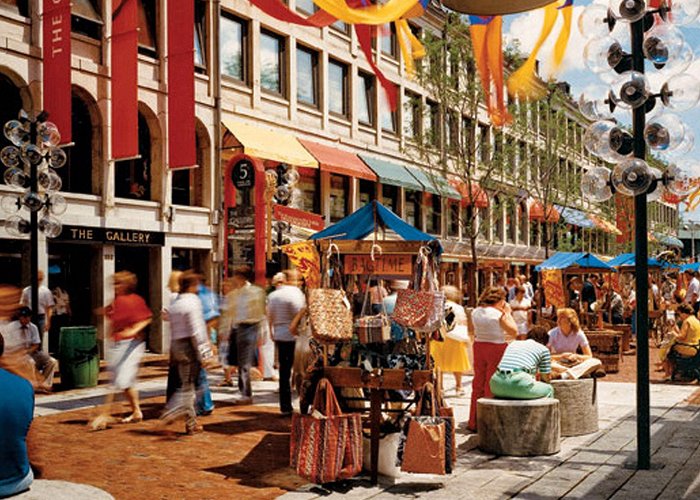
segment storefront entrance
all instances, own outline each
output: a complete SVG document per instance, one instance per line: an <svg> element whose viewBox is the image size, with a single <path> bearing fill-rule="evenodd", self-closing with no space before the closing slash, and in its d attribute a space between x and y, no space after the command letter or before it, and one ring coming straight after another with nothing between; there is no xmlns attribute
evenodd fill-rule
<svg viewBox="0 0 700 500"><path fill-rule="evenodd" d="M154 313L157 313L160 308L160 304L153 304L151 298L151 248L147 247L115 245L115 272L124 271L129 271L135 274L138 279L136 293L143 298ZM150 347L150 335L152 326L150 324L144 331L146 345ZM159 283L157 277L153 283Z"/></svg>

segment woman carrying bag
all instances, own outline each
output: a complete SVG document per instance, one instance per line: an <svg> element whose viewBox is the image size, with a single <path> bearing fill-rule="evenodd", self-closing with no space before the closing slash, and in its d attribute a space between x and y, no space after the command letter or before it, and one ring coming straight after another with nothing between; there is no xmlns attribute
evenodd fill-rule
<svg viewBox="0 0 700 500"><path fill-rule="evenodd" d="M445 311L446 333L444 337L444 342L435 342L431 344L431 350L437 367L442 372L452 372L455 379L455 390L457 396L464 396L465 392L462 386L462 375L471 368L467 350L469 341L466 312L461 305L462 294L455 286L444 286L442 290L446 297Z"/></svg>

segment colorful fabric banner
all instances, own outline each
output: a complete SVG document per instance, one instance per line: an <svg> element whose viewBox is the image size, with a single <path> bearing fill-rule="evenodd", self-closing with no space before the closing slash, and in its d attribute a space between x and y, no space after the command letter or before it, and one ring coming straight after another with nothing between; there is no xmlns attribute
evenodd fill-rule
<svg viewBox="0 0 700 500"><path fill-rule="evenodd" d="M288 257L291 263L301 274L305 280L307 288L319 288L321 278L320 269L320 258L314 242L308 241L303 241L296 243L282 246L281 249Z"/></svg>
<svg viewBox="0 0 700 500"><path fill-rule="evenodd" d="M132 158L138 155L138 76L137 65L138 45L137 0L122 0L113 2L112 21L111 73L112 151L112 158L116 160Z"/></svg>
<svg viewBox="0 0 700 500"><path fill-rule="evenodd" d="M395 111L397 106L398 98L397 86L385 77L374 61L371 40L373 27L366 25L355 25L354 27L360 47L382 87L385 91L388 104L391 111Z"/></svg>
<svg viewBox="0 0 700 500"><path fill-rule="evenodd" d="M481 83L488 112L493 124L498 127L511 123L513 119L508 112L504 96L503 73L502 28L502 18L498 16L469 16L470 32L476 65ZM495 90L495 98L492 94L492 85Z"/></svg>
<svg viewBox="0 0 700 500"><path fill-rule="evenodd" d="M546 302L556 307L557 309L566 307L567 301L565 291L563 285L563 278L561 270L542 270L541 273Z"/></svg>
<svg viewBox="0 0 700 500"><path fill-rule="evenodd" d="M322 9L307 18L301 16L292 10L281 0L250 0L251 3L267 14L276 19L286 22L312 27L322 27L329 26L338 20Z"/></svg>
<svg viewBox="0 0 700 500"><path fill-rule="evenodd" d="M42 92L44 101L43 108L49 115L49 120L57 126L61 135L61 143L66 144L72 142L71 101L71 5L70 0L44 0L43 5L43 73Z"/></svg>
<svg viewBox="0 0 700 500"><path fill-rule="evenodd" d="M400 19L422 14L423 10L422 3L415 0L389 0L385 3L355 8L351 6L344 0L314 0L314 3L321 9L327 12L336 18L342 21L350 24L381 25Z"/></svg>
<svg viewBox="0 0 700 500"><path fill-rule="evenodd" d="M167 62L168 76L168 164L170 169L192 168L196 166L195 116L194 45L194 1L168 0L168 57Z"/></svg>

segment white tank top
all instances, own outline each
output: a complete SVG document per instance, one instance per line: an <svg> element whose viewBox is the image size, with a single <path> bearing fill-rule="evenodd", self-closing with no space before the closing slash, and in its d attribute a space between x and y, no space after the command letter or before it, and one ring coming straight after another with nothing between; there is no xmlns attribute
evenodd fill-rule
<svg viewBox="0 0 700 500"><path fill-rule="evenodd" d="M505 333L500 324L500 319L502 315L502 311L490 306L480 307L474 309L472 313L472 320L474 327L475 341L501 344L506 342Z"/></svg>

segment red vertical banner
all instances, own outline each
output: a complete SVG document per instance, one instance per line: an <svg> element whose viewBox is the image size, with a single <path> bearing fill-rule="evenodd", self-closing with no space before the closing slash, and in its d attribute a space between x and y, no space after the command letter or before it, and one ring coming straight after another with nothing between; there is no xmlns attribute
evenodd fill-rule
<svg viewBox="0 0 700 500"><path fill-rule="evenodd" d="M112 118L111 122L112 154L112 159L123 159L132 158L138 155L138 59L137 0L115 0L113 4L112 19L111 58L111 108Z"/></svg>
<svg viewBox="0 0 700 500"><path fill-rule="evenodd" d="M61 144L70 143L72 134L71 127L71 6L70 0L43 0L43 80L42 84L43 102L43 109L49 113L49 120L57 126L61 134Z"/></svg>
<svg viewBox="0 0 700 500"><path fill-rule="evenodd" d="M168 46L167 68L168 74L168 163L171 169L190 168L196 166L194 63L194 0L185 1L179 0L168 0L167 6L168 10L167 16L168 34L167 38Z"/></svg>

